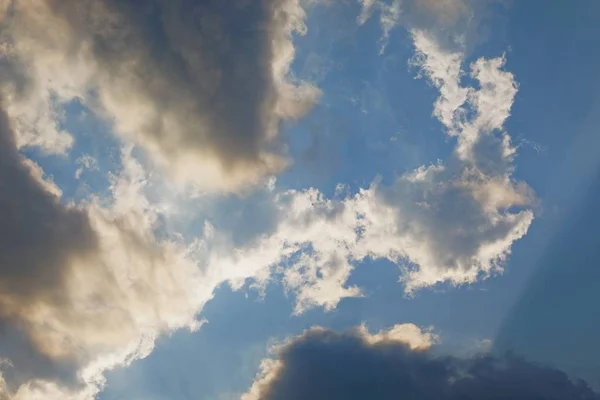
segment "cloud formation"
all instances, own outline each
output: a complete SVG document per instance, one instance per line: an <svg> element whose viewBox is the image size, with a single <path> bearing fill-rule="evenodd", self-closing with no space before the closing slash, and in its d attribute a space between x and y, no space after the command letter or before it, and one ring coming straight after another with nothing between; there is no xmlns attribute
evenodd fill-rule
<svg viewBox="0 0 600 400"><path fill-rule="evenodd" d="M65 154L75 139L63 127L65 106L75 100L105 119L123 142L138 144L169 177L201 185L204 189L239 190L286 166L285 151L278 137L281 122L303 115L320 94L317 88L294 80L288 70L294 55L291 35L304 33L304 10L297 0L175 2L14 0L1 2L0 39L1 112L0 117L0 220L0 394L13 400L92 399L104 386L103 372L148 355L157 336L185 327L196 330L201 323L195 317L220 283L229 279L248 279L253 271L203 270L198 255L205 249L202 237L190 244L162 232L158 236L160 211L145 195L148 174L132 155L132 146L123 148L122 167L111 179L110 199L98 198L72 205L61 198L63 192L45 175L43 169L18 151L24 147L36 147L47 153Z"/></svg>
<svg viewBox="0 0 600 400"><path fill-rule="evenodd" d="M470 68L475 87L462 86L464 52L447 49L425 30L412 29L416 52L413 63L440 93L433 112L457 145L451 159L406 172L387 187L377 181L349 196L328 198L315 188L278 192L273 184L268 190L269 224L246 242L207 223L199 239L183 242L160 230L161 210L144 194L149 177L127 144L122 153L122 169L111 179L110 200L96 198L81 204L67 204L58 188L41 168L18 152L24 146L36 146L47 152L66 153L74 139L62 129L60 108L76 99L112 123L115 133L126 142L134 142L151 155L152 160L178 179L195 182L206 189L237 190L279 171L286 164L285 152L277 138L281 121L303 115L318 96L317 88L294 80L288 69L295 54L290 35L304 32L304 13L299 0L151 1L36 0L7 2L1 27L0 88L4 110L0 117L0 218L0 359L0 391L13 400L54 399L88 400L102 389L104 372L150 354L156 337L182 327L199 328L196 317L217 286L225 281L239 289L251 278L260 286L274 277L281 278L288 290L296 295L296 314L315 306L333 310L342 298L362 295L360 288L346 286L354 266L367 258L385 258L399 265L407 294L438 283L464 284L501 271L513 242L525 234L531 222L533 194L527 185L512 179L515 150L503 128L517 90L514 76L504 70L504 58L478 60ZM416 348L426 347L434 339L412 326L402 326L375 335L359 332L369 342L408 341ZM82 160L82 166L92 168L91 160Z"/></svg>
<svg viewBox="0 0 600 400"><path fill-rule="evenodd" d="M516 149L502 126L509 115L518 87L512 74L504 70L504 58L479 59L470 66L471 77L478 83L474 87L462 86L464 53L445 50L424 32L413 31L416 54L411 62L429 82L440 91L433 114L442 124L447 135L457 143L450 159L404 173L388 186L377 181L349 196L328 198L316 189L276 193L272 200L278 223L250 246L226 247L215 250L215 254L223 254L219 261L237 270L260 265L280 273L287 288L297 296L297 314L317 305L331 311L343 297L361 296L360 288L345 286L355 265L366 259L385 258L399 265L402 271L401 279L408 295L421 288L446 282L456 285L471 283L501 272L514 242L525 235L533 219L534 193L528 185L513 178Z"/></svg>
<svg viewBox="0 0 600 400"><path fill-rule="evenodd" d="M39 336L42 326L35 327L36 322L40 325L45 325L40 304L52 304L59 308L69 302L66 288L68 277L74 264L85 260L98 250L98 243L88 215L73 206L61 204L58 197L60 192L52 191L43 178L41 169L21 156L17 151L15 141L6 114L2 110L0 118L0 204L2 211L0 219L0 316L2 357L8 357L7 351L11 353L10 361L13 368L22 368L21 363L27 364L27 373L53 374L55 370L68 367L56 365L66 363L55 362L46 354L54 351L53 345Z"/></svg>
<svg viewBox="0 0 600 400"><path fill-rule="evenodd" d="M565 373L554 369L530 363L518 357L510 355L500 358L484 355L466 359L434 356L425 349L413 349L409 340L387 336L377 340L363 328L345 334L319 328L312 328L275 350L275 358L263 361L260 372L250 390L243 396L242 400L315 399L405 399L444 400L456 399L589 400L600 399L600 394L595 393L582 381L572 382Z"/></svg>
<svg viewBox="0 0 600 400"><path fill-rule="evenodd" d="M198 269L181 245L168 240L158 241L153 232L156 215L140 193L143 178L137 164L125 153L123 173L114 180L112 191L114 200L110 207L101 207L99 203L75 205L65 203L60 197L61 193L51 181L44 180L43 171L17 151L16 138L5 112L0 112L0 206L0 347L1 395L16 400L49 399L89 399L100 390L103 384L102 371L126 364L150 353L156 336L182 327L197 328L196 313L211 296L214 287L205 288Z"/></svg>
<svg viewBox="0 0 600 400"><path fill-rule="evenodd" d="M305 33L304 12L299 0L172 1L154 0L149 2L73 0L61 1L46 0L42 1L13 1L1 26L3 56L2 60L3 90L8 114L15 123L19 146L37 145L50 152L65 152L72 143L72 137L60 128L60 105L78 99L113 123L115 133L141 146L174 178L215 190L234 190L254 184L263 177L280 171L288 164L283 143L278 136L281 122L302 116L319 97L319 89L307 83L295 81L289 70L294 54L292 35Z"/></svg>

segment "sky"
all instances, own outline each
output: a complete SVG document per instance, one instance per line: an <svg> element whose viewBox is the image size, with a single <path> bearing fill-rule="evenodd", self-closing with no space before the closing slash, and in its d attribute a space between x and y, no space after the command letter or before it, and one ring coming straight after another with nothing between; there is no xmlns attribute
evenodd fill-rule
<svg viewBox="0 0 600 400"><path fill-rule="evenodd" d="M600 196L600 34L598 1L415 0L0 0L0 400L156 400L395 399L600 399L600 315L600 257L598 200Z"/></svg>

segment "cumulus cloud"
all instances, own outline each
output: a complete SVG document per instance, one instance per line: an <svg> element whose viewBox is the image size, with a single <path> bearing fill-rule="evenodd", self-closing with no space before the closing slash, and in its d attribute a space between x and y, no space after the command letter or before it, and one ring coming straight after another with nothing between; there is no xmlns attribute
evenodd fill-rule
<svg viewBox="0 0 600 400"><path fill-rule="evenodd" d="M406 293L442 282L466 284L501 271L513 242L525 234L534 215L527 209L534 197L527 184L512 179L515 151L503 127L518 88L512 75L504 70L504 59L479 60L470 67L477 87L462 86L464 52L445 48L424 30L412 29L417 55L412 62L440 93L433 112L457 145L451 159L409 171L387 186L376 181L352 195L327 198L317 189L278 191L271 179L266 201L270 219L264 230L245 241L206 222L201 237L185 243L160 231L161 209L144 194L149 178L144 168L132 155L132 147L123 148L122 170L112 178L110 201L95 198L79 205L66 203L59 189L38 165L20 155L20 147L35 145L48 152L63 153L72 145L72 137L61 129L60 106L76 98L113 123L115 132L127 142L136 143L172 176L193 181L212 189L239 189L278 171L287 163L276 136L280 122L304 114L319 93L312 85L294 81L288 69L295 54L290 35L304 32L304 12L297 0L179 2L67 1L38 0L11 2L0 29L3 112L0 116L0 202L3 210L0 231L0 358L10 360L0 363L0 389L13 400L50 399L89 399L102 389L104 370L127 364L150 353L156 336L183 327L198 328L196 316L217 286L225 281L240 289L251 277L259 287L277 276L296 297L296 314L316 306L331 310L345 297L361 296L360 288L346 285L355 265L369 258L385 258L401 266ZM386 342L410 342L412 348L425 348L435 339L416 328L404 325L372 336L363 328L356 333L373 346ZM94 168L91 159L81 158L81 167Z"/></svg>
<svg viewBox="0 0 600 400"><path fill-rule="evenodd" d="M529 208L535 203L535 196L528 184L513 179L515 150L503 126L509 114L517 89L514 75L504 70L504 58L480 59L471 65L471 76L479 85L465 88L461 82L464 53L442 50L426 33L414 32L416 55L412 62L440 93L432 112L443 125L446 132L457 143L452 157L444 162L421 166L400 176L390 185L383 185L376 180L371 185L350 196L328 198L315 189L277 193L273 196L272 206L278 222L249 246L226 246L214 249L215 259L236 270L263 267L281 275L286 287L297 296L296 313L317 306L332 310L342 298L361 296L360 288L345 285L355 265L367 259L385 258L399 265L402 271L401 279L408 295L421 288L445 282L457 285L473 282L501 272L514 242L525 235L533 219L533 213ZM262 272L262 276L269 277L271 272Z"/></svg>
<svg viewBox="0 0 600 400"><path fill-rule="evenodd" d="M408 341L384 336L378 341L363 328L345 334L319 328L313 328L276 349L274 358L263 361L260 372L250 390L243 396L243 400L309 399L362 399L366 398L456 399L512 399L585 400L600 399L600 395L592 391L584 381L572 382L564 372L532 363L513 355L497 358L487 355L463 358L433 356L427 349L414 350Z"/></svg>
<svg viewBox="0 0 600 400"><path fill-rule="evenodd" d="M261 362L260 369L252 386L240 399L245 400L258 400L263 398L270 390L271 385L287 372L288 364L286 357L290 349L295 347L302 342L310 341L312 337L321 338L325 341L338 339L335 332L317 326L306 330L302 335L289 339L283 344L273 346L270 350L276 358L265 359ZM431 328L423 329L411 323L395 325L390 329L371 334L364 324L351 331L346 335L356 339L368 348L394 344L418 352L427 350L437 343L439 339L437 335L433 333Z"/></svg>
<svg viewBox="0 0 600 400"><path fill-rule="evenodd" d="M41 169L36 165L23 159L18 153L6 114L2 112L0 116L0 183L0 203L2 207L0 230L0 322L2 326L2 348L13 350L15 342L21 342L32 356L43 361L32 363L35 368L44 369L46 364L51 364L44 356L44 350L37 348L35 333L26 339L17 337L11 322L15 321L20 330L28 330L32 314L39 312L38 305L46 301L53 303L59 308L66 301L63 289L70 264L86 258L96 250L97 243L88 216L74 207L61 205L56 192L50 191L48 185L43 184ZM46 346L43 341L39 346ZM14 364L19 360L11 360Z"/></svg>
<svg viewBox="0 0 600 400"><path fill-rule="evenodd" d="M65 105L75 100L105 119L122 141L136 143L171 177L215 190L238 190L280 170L288 163L278 133L282 121L299 117L309 109L320 93L311 84L295 81L289 70L294 54L292 35L305 33L303 8L297 0L274 0L221 2L167 1L32 1L3 1L0 26L1 123L0 200L2 207L0 234L0 316L1 332L0 356L7 360L0 368L3 395L15 400L48 399L89 399L102 389L104 370L124 365L151 352L155 337L181 327L198 328L197 314L221 281L251 278L252 269L233 272L200 269L200 255L205 248L203 237L190 244L157 235L160 213L144 194L147 177L143 167L131 156L131 148L123 150L122 169L112 180L110 201L93 197L89 203L69 204L61 198L62 192L36 163L23 157L17 150L32 145L48 153L66 154L75 139L63 127ZM94 168L93 159L83 157L75 174L79 179L85 168Z"/></svg>
<svg viewBox="0 0 600 400"><path fill-rule="evenodd" d="M19 154L17 141L6 113L0 114L0 221L0 358L7 361L0 363L3 396L16 400L49 399L89 399L102 388L104 370L126 364L150 352L156 336L183 327L197 328L196 313L212 294L213 287L205 288L195 264L182 246L172 241L158 241L154 234L155 214L140 192L144 179L137 164L125 152L123 161L124 170L114 181L112 188L114 202L107 208L95 203L77 205L65 203L53 184L45 180L41 168Z"/></svg>
<svg viewBox="0 0 600 400"><path fill-rule="evenodd" d="M60 105L78 99L113 123L115 133L140 145L173 177L187 182L191 181L209 189L232 190L250 185L268 175L281 171L288 163L278 132L282 121L303 116L319 96L319 90L308 83L296 81L289 71L294 56L293 35L305 33L304 12L299 0L222 1L212 0L207 2L154 0L149 2L73 0L63 1L14 1L1 25L2 49L1 69L6 110L13 121L19 146L36 145L50 152L65 152L73 142L71 136L61 129Z"/></svg>
<svg viewBox="0 0 600 400"><path fill-rule="evenodd" d="M111 178L110 199L94 197L88 202L73 205L62 198L62 192L38 164L24 157L18 150L32 145L48 153L65 154L73 144L73 137L63 129L63 110L74 99L106 120L123 142L138 144L168 176L196 183L207 189L237 190L280 170L286 165L285 150L278 139L279 124L306 113L320 92L312 85L295 81L288 70L295 54L291 35L304 33L304 11L298 0L176 2L158 0L150 2L37 0L33 1L1 1L0 43L1 107L0 126L0 329L0 390L1 396L15 400L91 399L103 388L105 370L125 365L150 353L156 337L182 327L198 329L197 314L221 282L247 279L260 269L202 269L210 233L190 243L160 231L160 209L144 195L149 176L132 155L132 146L123 148L122 169ZM83 157L75 174L79 179L85 168L94 168L93 159Z"/></svg>

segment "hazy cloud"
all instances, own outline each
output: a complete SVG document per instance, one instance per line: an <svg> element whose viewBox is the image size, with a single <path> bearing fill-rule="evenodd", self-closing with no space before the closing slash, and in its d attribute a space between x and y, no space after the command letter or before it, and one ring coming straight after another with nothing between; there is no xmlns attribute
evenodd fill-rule
<svg viewBox="0 0 600 400"><path fill-rule="evenodd" d="M391 31L401 25L410 31L415 30L427 31L443 49L453 51L470 49L481 40L479 33L481 21L485 16L488 7L494 3L503 3L505 0L359 0L361 11L357 20L361 26L378 10L382 34L380 41L382 53L384 51Z"/></svg>

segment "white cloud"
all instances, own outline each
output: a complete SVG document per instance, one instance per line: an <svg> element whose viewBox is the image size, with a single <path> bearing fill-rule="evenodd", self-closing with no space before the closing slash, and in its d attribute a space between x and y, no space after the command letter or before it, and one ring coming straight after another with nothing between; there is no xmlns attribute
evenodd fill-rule
<svg viewBox="0 0 600 400"><path fill-rule="evenodd" d="M12 365L2 365L2 393L14 400L90 399L104 386L103 372L148 355L157 336L185 327L198 329L197 315L217 285L228 280L244 280L254 275L253 267L230 271L204 268L207 236L190 243L157 233L162 210L144 194L149 177L127 148L122 159L123 170L114 177L111 188L112 201L97 198L79 205L61 203L61 193L39 166L19 155L16 149L33 145L49 153L64 154L73 145L73 137L62 128L64 106L75 99L108 121L119 138L139 144L170 177L199 184L205 189L238 190L281 170L288 163L277 139L280 121L302 116L319 96L319 90L307 83L295 81L289 70L295 50L290 37L305 32L303 7L297 0L277 0L252 3L237 1L239 7L224 7L216 3L182 2L182 9L172 2L160 1L161 26L150 30L141 10L119 1L74 1L56 2L43 0L11 3L10 12L3 12L0 24L0 64L2 111L8 115L2 126L1 202L8 219L3 218L0 246L11 247L0 256L0 323L4 329L0 353L9 355ZM86 168L94 168L91 158L82 158L75 174L78 179ZM238 26L234 13L248 13L243 19L249 26ZM147 36L151 32L162 36L159 41Z"/></svg>
<svg viewBox="0 0 600 400"><path fill-rule="evenodd" d="M79 165L75 172L75 178L80 179L82 175L85 170L98 170L97 160L93 157L88 154L84 154L75 161L77 165Z"/></svg>
<svg viewBox="0 0 600 400"><path fill-rule="evenodd" d="M384 1L378 0L359 0L361 7L361 12L357 19L358 24L361 25L365 24L375 10L379 11L380 20L379 21L383 32L379 41L380 47L379 53L383 54L388 44L391 32L399 24L401 15L401 0L394 0L389 4Z"/></svg>
<svg viewBox="0 0 600 400"><path fill-rule="evenodd" d="M359 25L362 25L367 22L367 21L371 16L374 10L375 6L379 5L377 0L358 0L361 5L361 12L359 16L357 17L357 21Z"/></svg>
<svg viewBox="0 0 600 400"><path fill-rule="evenodd" d="M461 68L463 57L461 53L448 53L414 33L418 61L425 75L441 93L434 106L434 113L446 127L449 134L457 138L456 152L448 162L424 166L402 175L390 186L383 186L376 182L352 196L329 199L315 189L280 193L272 197L274 212L279 216L277 226L248 247L237 247L233 252L230 245L214 250L212 266L227 265L226 270L246 271L246 277L262 271L260 277L269 278L271 269L281 274L286 287L297 296L296 313L317 306L332 310L342 298L361 296L360 288L345 285L355 265L368 258L384 258L398 264L403 272L401 278L409 294L421 288L445 282L457 285L473 282L501 272L514 242L525 235L533 219L533 213L526 208L534 202L534 193L527 185L512 178L514 151L510 144L510 137L501 129L508 116L517 88L513 75L502 70L505 59L479 60L472 65L472 77L479 81L479 87L467 88L460 85Z"/></svg>
<svg viewBox="0 0 600 400"><path fill-rule="evenodd" d="M360 325L357 331L369 345L375 345L383 343L401 343L407 345L411 350L418 351L427 350L439 342L439 336L433 332L433 328L423 329L411 323L397 324L386 330L382 330L374 334L371 334L365 324Z"/></svg>
<svg viewBox="0 0 600 400"><path fill-rule="evenodd" d="M434 114L449 130L449 134L455 134L455 129L456 113L459 109L467 100L469 93L469 89L460 85L460 80L463 73L462 69L463 53L459 52L445 51L440 46L427 32L419 31L413 31L413 40L416 51L411 63L413 65L419 66L432 84L440 91L440 95L436 101L434 108Z"/></svg>

